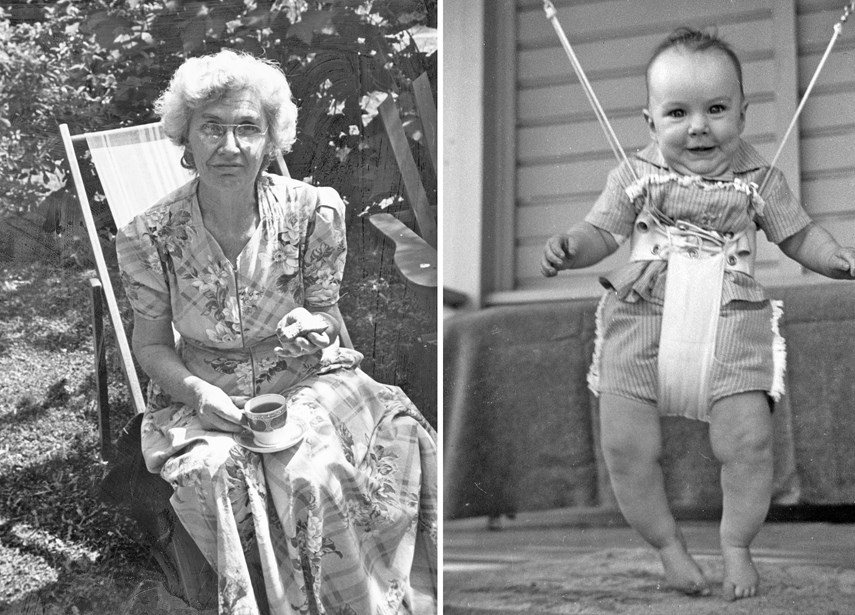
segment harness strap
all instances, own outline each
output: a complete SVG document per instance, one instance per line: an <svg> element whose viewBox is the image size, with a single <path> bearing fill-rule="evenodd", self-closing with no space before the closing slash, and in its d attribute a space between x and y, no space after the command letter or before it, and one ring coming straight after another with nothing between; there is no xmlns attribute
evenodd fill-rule
<svg viewBox="0 0 855 615"><path fill-rule="evenodd" d="M724 253L725 269L731 271L737 271L753 276L756 256L756 227L752 224L750 228L736 234L724 234L704 229L685 221L678 221L673 225L664 224L645 208L639 215L632 230L630 260L637 261L668 260L671 254L680 253L693 258L705 258Z"/></svg>
<svg viewBox="0 0 855 615"><path fill-rule="evenodd" d="M666 260L668 265L658 356L658 400L660 415L678 415L705 421L709 420L712 369L715 359L715 349L725 270L738 271L753 276L756 250L756 230L753 224L746 230L737 234L724 234L678 220L672 224L657 217L655 213L646 207L639 215L633 228L630 258L634 261Z"/></svg>

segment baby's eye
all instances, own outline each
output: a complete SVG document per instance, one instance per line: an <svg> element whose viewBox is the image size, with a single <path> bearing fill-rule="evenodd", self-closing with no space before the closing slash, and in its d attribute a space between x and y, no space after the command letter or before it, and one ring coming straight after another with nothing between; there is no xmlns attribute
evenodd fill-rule
<svg viewBox="0 0 855 615"><path fill-rule="evenodd" d="M686 114L684 110L680 109L672 109L665 114L669 117L671 117L677 119L685 117Z"/></svg>
<svg viewBox="0 0 855 615"><path fill-rule="evenodd" d="M727 106L723 104L715 104L717 105L712 105L710 108L710 113L715 114L719 114L723 113L727 110Z"/></svg>

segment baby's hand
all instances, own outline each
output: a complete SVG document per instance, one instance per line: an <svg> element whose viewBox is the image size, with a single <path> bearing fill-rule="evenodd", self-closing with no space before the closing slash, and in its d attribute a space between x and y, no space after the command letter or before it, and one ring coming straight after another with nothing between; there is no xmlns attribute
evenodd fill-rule
<svg viewBox="0 0 855 615"><path fill-rule="evenodd" d="M576 257L577 247L576 242L568 234L560 234L552 236L547 242L543 254L541 264L541 271L544 276L551 277L557 275L558 271L571 268Z"/></svg>
<svg viewBox="0 0 855 615"><path fill-rule="evenodd" d="M843 272L851 278L855 278L855 248L849 247L840 247L835 252L832 258L832 270Z"/></svg>

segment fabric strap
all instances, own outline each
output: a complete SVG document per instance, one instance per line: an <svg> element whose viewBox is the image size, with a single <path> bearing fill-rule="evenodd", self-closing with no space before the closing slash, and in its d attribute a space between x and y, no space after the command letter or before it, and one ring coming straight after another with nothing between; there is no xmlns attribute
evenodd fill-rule
<svg viewBox="0 0 855 615"><path fill-rule="evenodd" d="M678 252L693 258L706 258L716 254L723 254L726 270L737 271L753 276L756 256L756 229L754 225L739 234L725 235L712 231L705 230L688 223L679 221L674 225L664 225L645 209L637 218L632 234L630 257L631 261L669 260L672 253Z"/></svg>
<svg viewBox="0 0 855 615"><path fill-rule="evenodd" d="M711 369L715 358L716 335L720 316L723 275L725 268L725 255L720 253L704 258L694 258L682 252L674 252L668 259L667 280L661 329L658 362L659 384L659 410L661 415L678 415L699 420L709 421Z"/></svg>

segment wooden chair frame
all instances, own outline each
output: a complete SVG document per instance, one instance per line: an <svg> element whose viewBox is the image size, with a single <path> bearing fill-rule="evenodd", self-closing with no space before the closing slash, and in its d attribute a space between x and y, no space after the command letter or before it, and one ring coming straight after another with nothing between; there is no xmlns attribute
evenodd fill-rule
<svg viewBox="0 0 855 615"><path fill-rule="evenodd" d="M405 280L415 291L428 298L430 306L436 305L437 275L437 222L421 180L421 175L412 154L396 103L390 94L380 105L379 114L403 180L404 190L416 221L417 234L393 214L379 213L369 216L370 223L395 244L395 263ZM427 73L423 73L413 81L413 91L431 162L435 171L437 166L437 122L436 110Z"/></svg>

